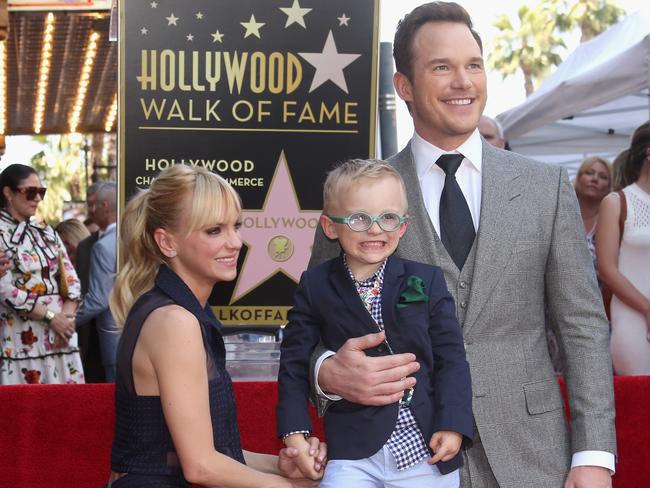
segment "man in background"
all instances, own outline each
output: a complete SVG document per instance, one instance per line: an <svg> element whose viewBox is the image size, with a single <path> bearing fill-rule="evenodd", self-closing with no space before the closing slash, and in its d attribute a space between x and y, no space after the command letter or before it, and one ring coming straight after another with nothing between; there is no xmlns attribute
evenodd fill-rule
<svg viewBox="0 0 650 488"><path fill-rule="evenodd" d="M100 383L105 381L104 371L101 360L98 331L93 320L85 326L77 328L79 345L84 371L86 383ZM99 230L91 231L91 235L80 242L77 246L75 268L81 283L82 296L87 293L89 279L91 251L99 236ZM102 182L96 182L87 187L87 221L94 225L95 213L96 194Z"/></svg>
<svg viewBox="0 0 650 488"><path fill-rule="evenodd" d="M95 318L101 354L101 360L107 382L115 382L116 353L119 336L116 326L108 305L109 296L114 283L116 271L116 249L117 187L114 181L101 184L95 195L94 220L100 228L98 241L92 246L90 261L88 288L76 316L76 325L83 328L91 320Z"/></svg>
<svg viewBox="0 0 650 488"><path fill-rule="evenodd" d="M482 115L479 121L478 128L480 134L486 141L494 146L505 150L507 143L504 137L504 132L500 122L485 115Z"/></svg>

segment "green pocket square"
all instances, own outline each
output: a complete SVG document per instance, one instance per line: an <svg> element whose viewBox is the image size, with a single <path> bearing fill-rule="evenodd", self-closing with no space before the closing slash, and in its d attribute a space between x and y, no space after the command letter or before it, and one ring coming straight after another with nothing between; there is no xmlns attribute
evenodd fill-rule
<svg viewBox="0 0 650 488"><path fill-rule="evenodd" d="M417 276L411 275L407 280L407 286L400 296L395 308L404 308L414 303L423 302L427 302L429 298L425 292L425 288L423 280Z"/></svg>

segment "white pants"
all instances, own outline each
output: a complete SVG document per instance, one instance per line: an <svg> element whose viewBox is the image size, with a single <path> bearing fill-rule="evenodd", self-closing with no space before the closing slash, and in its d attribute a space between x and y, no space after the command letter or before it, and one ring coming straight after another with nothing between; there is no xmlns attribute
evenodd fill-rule
<svg viewBox="0 0 650 488"><path fill-rule="evenodd" d="M330 460L326 467L323 479L320 484L319 488L339 488L343 487L366 488L456 488L460 487L459 469L443 476L435 465L429 465L426 458L416 465L401 471L397 469L395 461L387 446L385 446L371 457L357 460Z"/></svg>

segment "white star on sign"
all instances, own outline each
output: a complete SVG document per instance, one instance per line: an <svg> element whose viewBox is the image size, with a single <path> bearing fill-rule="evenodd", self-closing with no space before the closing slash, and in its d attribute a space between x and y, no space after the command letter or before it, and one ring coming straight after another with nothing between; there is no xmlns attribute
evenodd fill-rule
<svg viewBox="0 0 650 488"><path fill-rule="evenodd" d="M218 29L215 33L211 34L213 38L213 43L216 42L222 43L222 40L224 36L224 34L220 33Z"/></svg>
<svg viewBox="0 0 650 488"><path fill-rule="evenodd" d="M197 12L196 14L196 18L199 20L200 20L204 17L203 16L202 12Z"/></svg>
<svg viewBox="0 0 650 488"><path fill-rule="evenodd" d="M143 35L147 35L148 31L148 29L144 27L142 27L141 30L141 34Z"/></svg>
<svg viewBox="0 0 650 488"><path fill-rule="evenodd" d="M168 26L172 25L177 26L177 22L179 19L177 16L176 18L172 12L171 14L168 18L167 16L166 19L168 22Z"/></svg>
<svg viewBox="0 0 650 488"><path fill-rule="evenodd" d="M248 22L240 22L241 25L246 29L244 37L245 38L249 37L251 34L261 39L259 29L266 24L257 22L253 14Z"/></svg>
<svg viewBox="0 0 650 488"><path fill-rule="evenodd" d="M153 9L157 8L158 4L156 1L152 1L150 4L151 8Z"/></svg>
<svg viewBox="0 0 650 488"><path fill-rule="evenodd" d="M301 8L299 4L298 0L294 0L292 6L289 8L278 8L287 15L287 20L285 25L285 29L294 23L300 24L304 28L306 28L304 16L313 9L309 8Z"/></svg>
<svg viewBox="0 0 650 488"><path fill-rule="evenodd" d="M349 20L352 20L348 17L347 17L345 13L343 13L342 16L337 18L339 21L339 26L344 26L342 25L349 26L348 24Z"/></svg>
<svg viewBox="0 0 650 488"><path fill-rule="evenodd" d="M348 93L347 86L343 69L350 64L360 56L360 54L346 54L338 53L333 36L332 31L330 30L321 53L297 53L317 69L309 91L310 93L324 83L329 80L333 82L346 93Z"/></svg>
<svg viewBox="0 0 650 488"><path fill-rule="evenodd" d="M186 37L187 40L191 42L194 40L194 36L192 34L188 34Z"/></svg>

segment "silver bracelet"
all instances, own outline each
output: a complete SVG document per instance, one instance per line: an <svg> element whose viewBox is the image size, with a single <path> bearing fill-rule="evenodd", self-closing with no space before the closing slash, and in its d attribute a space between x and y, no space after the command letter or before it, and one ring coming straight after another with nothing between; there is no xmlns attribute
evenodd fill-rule
<svg viewBox="0 0 650 488"><path fill-rule="evenodd" d="M288 437L295 434L303 434L303 435L306 440L311 436L311 432L308 430L299 430L297 431L293 431L282 435L281 438L283 441Z"/></svg>

